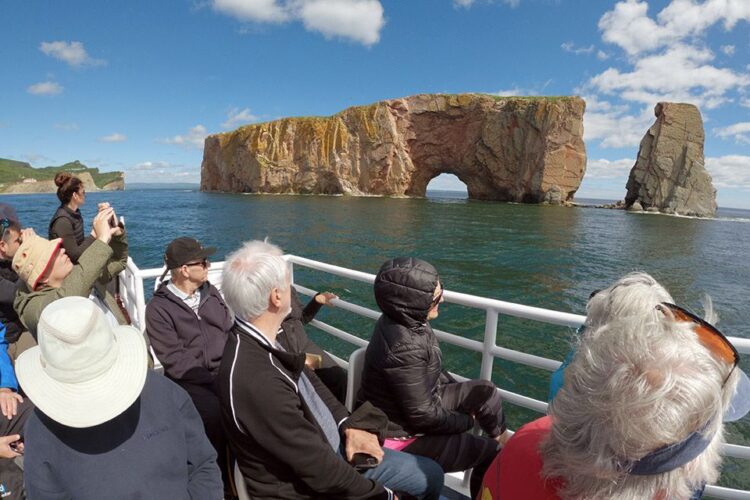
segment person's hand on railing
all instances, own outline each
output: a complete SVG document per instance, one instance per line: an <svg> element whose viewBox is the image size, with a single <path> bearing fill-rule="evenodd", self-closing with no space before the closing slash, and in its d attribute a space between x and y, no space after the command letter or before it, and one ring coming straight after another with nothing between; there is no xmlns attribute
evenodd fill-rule
<svg viewBox="0 0 750 500"><path fill-rule="evenodd" d="M340 297L331 292L327 291L316 294L314 298L316 302L322 305L326 305L333 306L331 301Z"/></svg>

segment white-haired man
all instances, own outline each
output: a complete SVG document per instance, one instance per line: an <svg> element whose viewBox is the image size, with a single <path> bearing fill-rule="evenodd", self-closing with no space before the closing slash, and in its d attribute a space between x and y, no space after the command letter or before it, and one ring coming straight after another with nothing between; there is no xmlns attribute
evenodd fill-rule
<svg viewBox="0 0 750 500"><path fill-rule="evenodd" d="M367 403L351 416L310 369L305 368L305 355L286 352L276 340L282 322L291 309L291 283L288 268L277 247L260 241L252 241L229 256L225 264L222 286L226 301L235 313L236 322L227 342L219 374L223 421L234 453L251 497L255 499L296 498L386 499L394 497L392 490L420 498L439 499L443 478L442 469L430 459L382 449L380 440L388 423L384 414Z"/></svg>
<svg viewBox="0 0 750 500"><path fill-rule="evenodd" d="M550 415L522 427L508 443L485 479L487 488L499 492L498 498L574 499L587 498L614 498L623 500L700 498L706 484L718 480L723 422L741 418L750 408L750 381L738 367L739 355L729 341L710 323L675 305L669 293L646 273L632 273L591 297L587 306L587 317L579 344L564 374L564 383L551 402ZM710 321L716 320L709 304L705 316Z"/></svg>

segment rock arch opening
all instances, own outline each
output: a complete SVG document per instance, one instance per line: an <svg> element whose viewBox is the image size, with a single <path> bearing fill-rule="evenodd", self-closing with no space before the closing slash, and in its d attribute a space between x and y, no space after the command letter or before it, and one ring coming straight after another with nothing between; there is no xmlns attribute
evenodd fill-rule
<svg viewBox="0 0 750 500"><path fill-rule="evenodd" d="M468 189L466 184L454 174L446 173L442 173L432 178L428 183L426 187L426 198L441 197L448 195L452 198L468 198Z"/></svg>

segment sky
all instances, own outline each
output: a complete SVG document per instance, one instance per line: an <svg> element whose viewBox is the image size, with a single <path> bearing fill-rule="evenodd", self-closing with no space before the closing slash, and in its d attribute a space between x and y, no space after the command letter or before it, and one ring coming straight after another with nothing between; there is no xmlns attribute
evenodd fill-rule
<svg viewBox="0 0 750 500"><path fill-rule="evenodd" d="M654 120L653 107L661 100L696 103L704 119L706 166L718 191L718 206L750 209L750 0L269 0L75 1L0 0L0 157L27 161L37 168L77 160L104 171L125 170L127 182L199 182L204 136L247 124L290 116L330 115L352 106L421 93L453 93L476 92L503 95L581 95L587 102L584 125L588 164L577 198L623 199L628 174L636 159L639 142ZM439 176L429 188L459 188L464 186L454 176Z"/></svg>

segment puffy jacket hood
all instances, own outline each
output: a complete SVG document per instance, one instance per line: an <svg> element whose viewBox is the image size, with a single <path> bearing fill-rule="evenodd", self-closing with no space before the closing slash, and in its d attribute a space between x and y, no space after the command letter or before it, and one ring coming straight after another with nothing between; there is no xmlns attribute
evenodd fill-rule
<svg viewBox="0 0 750 500"><path fill-rule="evenodd" d="M413 257L401 257L387 261L383 264L376 277L374 285L374 292L377 304L383 312L394 321L405 326L409 329L425 324L427 320L427 316L432 304L434 291L439 281L438 271L428 262Z"/></svg>

